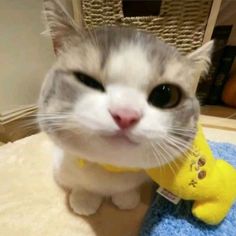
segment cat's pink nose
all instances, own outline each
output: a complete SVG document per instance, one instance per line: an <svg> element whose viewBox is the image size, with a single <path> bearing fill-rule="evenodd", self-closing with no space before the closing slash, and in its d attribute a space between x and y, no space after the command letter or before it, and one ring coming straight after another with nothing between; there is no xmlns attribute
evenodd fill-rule
<svg viewBox="0 0 236 236"><path fill-rule="evenodd" d="M134 110L128 109L116 109L118 110L114 110L110 111L110 113L116 123L121 129L125 129L129 128L134 125L140 120L141 116L142 115L138 112Z"/></svg>

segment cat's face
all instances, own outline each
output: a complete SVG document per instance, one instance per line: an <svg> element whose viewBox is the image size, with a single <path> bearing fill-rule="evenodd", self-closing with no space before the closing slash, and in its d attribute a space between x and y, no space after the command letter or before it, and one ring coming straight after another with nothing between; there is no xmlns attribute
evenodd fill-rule
<svg viewBox="0 0 236 236"><path fill-rule="evenodd" d="M53 140L67 151L94 162L105 163L119 166L148 168L162 165L174 159L188 148L194 137L199 113L199 105L194 95L199 76L207 66L212 45L208 45L188 56L182 56L176 50L148 34L131 29L115 27L105 27L88 32L84 30L79 30L68 22L67 16L60 13L60 26L65 19L70 28L70 33L58 42L62 45L57 62L48 73L42 88L39 104L39 114L38 118L41 128L48 133ZM47 5L49 14L53 15L57 13L59 6L55 3ZM55 35L61 35L57 31Z"/></svg>

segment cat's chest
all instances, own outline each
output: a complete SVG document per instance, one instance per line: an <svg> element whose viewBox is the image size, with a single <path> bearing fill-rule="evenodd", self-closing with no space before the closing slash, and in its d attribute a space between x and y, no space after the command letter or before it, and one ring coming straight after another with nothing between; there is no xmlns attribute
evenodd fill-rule
<svg viewBox="0 0 236 236"><path fill-rule="evenodd" d="M63 156L54 156L54 163L56 163L55 168L58 173L62 176L63 180L69 182L69 185L75 186L77 185L91 191L95 191L99 193L108 195L122 191L128 191L137 187L144 182L148 180L148 176L142 171L136 172L112 172L105 169L102 166L88 162L84 165L78 162L78 160L69 157L64 154Z"/></svg>

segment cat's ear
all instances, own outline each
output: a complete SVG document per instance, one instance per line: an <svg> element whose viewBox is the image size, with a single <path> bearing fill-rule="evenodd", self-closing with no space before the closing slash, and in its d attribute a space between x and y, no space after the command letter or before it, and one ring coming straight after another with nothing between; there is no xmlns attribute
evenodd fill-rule
<svg viewBox="0 0 236 236"><path fill-rule="evenodd" d="M78 31L78 26L63 6L59 1L60 0L44 0L43 3L43 9L44 7L43 13L46 19L46 23L47 27L46 34L48 34L52 37L54 49L56 53L59 51L63 44L63 41L68 37L74 34Z"/></svg>
<svg viewBox="0 0 236 236"><path fill-rule="evenodd" d="M211 57L214 45L214 41L212 40L211 40L196 50L186 56L191 60L191 63L193 63L193 67L198 71L199 75L201 75L208 72L209 67L211 63Z"/></svg>
<svg viewBox="0 0 236 236"><path fill-rule="evenodd" d="M194 80L194 90L196 90L200 77L208 72L211 62L211 57L213 50L214 46L214 42L215 41L211 40L199 48L187 55L187 58L190 60L191 66L194 71L194 76L196 80L195 82Z"/></svg>

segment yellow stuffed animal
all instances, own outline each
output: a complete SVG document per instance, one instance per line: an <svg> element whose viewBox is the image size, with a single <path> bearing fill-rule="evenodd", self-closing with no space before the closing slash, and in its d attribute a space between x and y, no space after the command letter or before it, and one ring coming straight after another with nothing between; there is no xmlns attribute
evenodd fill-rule
<svg viewBox="0 0 236 236"><path fill-rule="evenodd" d="M192 212L194 216L208 224L217 224L221 222L227 214L227 213L236 199L236 169L225 161L215 159L205 138L202 131L202 128L199 126L197 134L193 143L192 150L176 160L178 168L174 173L168 165L162 166L161 168L157 168L146 170L149 176L162 187L181 198L187 200L193 200L195 201L192 208Z"/></svg>
<svg viewBox="0 0 236 236"><path fill-rule="evenodd" d="M193 143L191 150L175 160L175 163L169 163L158 168L148 169L145 170L150 177L163 188L182 199L189 200L194 200L192 211L193 215L204 222L213 225L220 223L224 218L236 199L236 169L225 161L215 159L205 138L202 131L202 129L199 125L198 131ZM114 172L135 171L139 171L139 169L122 168L104 164L102 167L108 171ZM77 163L81 169L85 164L85 161L78 158ZM175 171L169 166L176 166Z"/></svg>

